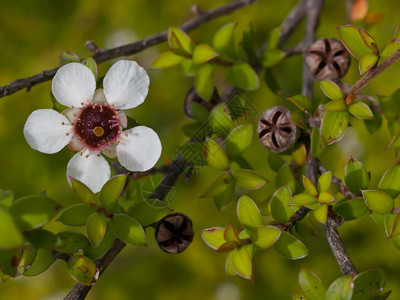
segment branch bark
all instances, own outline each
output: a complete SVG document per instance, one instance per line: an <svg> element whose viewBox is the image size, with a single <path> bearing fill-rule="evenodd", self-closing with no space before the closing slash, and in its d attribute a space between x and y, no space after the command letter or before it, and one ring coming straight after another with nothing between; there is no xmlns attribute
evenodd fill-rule
<svg viewBox="0 0 400 300"><path fill-rule="evenodd" d="M167 31L163 31L163 32L151 35L144 39L139 41L118 47L104 50L97 48L93 42L86 43L90 51L94 52L93 58L95 59L98 64L116 58L137 53L147 48L163 42L167 40ZM192 30L207 22L219 17L230 13L243 7L252 4L258 0L236 0L222 6L206 11L202 11L201 14L178 26L183 30L187 32ZM0 98L6 96L12 95L16 92L25 88L29 91L32 86L51 80L57 72L58 67L52 69L43 71L35 75L25 78L15 80L4 86L0 86Z"/></svg>

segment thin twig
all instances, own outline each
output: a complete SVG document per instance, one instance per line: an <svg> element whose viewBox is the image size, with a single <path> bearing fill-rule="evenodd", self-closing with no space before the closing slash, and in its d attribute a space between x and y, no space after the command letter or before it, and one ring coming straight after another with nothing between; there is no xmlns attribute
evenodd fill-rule
<svg viewBox="0 0 400 300"><path fill-rule="evenodd" d="M167 40L167 30L160 33L151 35L144 39L139 41L111 49L101 50L98 47L93 57L98 64L112 59L137 53L147 48L163 42ZM187 32L192 30L207 22L219 17L230 13L243 7L252 4L258 0L236 0L225 5L206 11L205 11L179 26L183 30ZM52 69L43 71L38 74L29 77L16 80L9 83L8 85L0 87L0 97L8 96L16 92L25 88L29 89L34 86L52 79L58 70L58 67Z"/></svg>
<svg viewBox="0 0 400 300"><path fill-rule="evenodd" d="M301 0L291 11L286 17L282 23L281 24L281 31L278 46L280 46L284 43L304 17L306 13L306 4L307 0Z"/></svg>

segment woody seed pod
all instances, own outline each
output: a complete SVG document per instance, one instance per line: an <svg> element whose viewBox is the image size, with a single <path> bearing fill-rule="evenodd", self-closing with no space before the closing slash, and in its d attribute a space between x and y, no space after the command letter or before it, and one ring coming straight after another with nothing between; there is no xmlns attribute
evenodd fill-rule
<svg viewBox="0 0 400 300"><path fill-rule="evenodd" d="M348 52L339 40L328 38L319 39L310 46L305 53L305 61L308 68L316 80L320 81L323 80L332 80L339 79L345 75L348 69L350 62L350 57Z"/></svg>
<svg viewBox="0 0 400 300"><path fill-rule="evenodd" d="M180 253L184 251L189 245L193 239L194 233L191 220L185 215L181 213L171 213L159 221L156 226L155 237L159 247L163 251L171 254Z"/></svg>
<svg viewBox="0 0 400 300"><path fill-rule="evenodd" d="M294 143L296 136L296 126L290 119L291 114L289 110L279 106L277 106L267 110L263 112L259 119L257 133L259 139L261 143L272 151L278 153L284 151L291 145Z"/></svg>

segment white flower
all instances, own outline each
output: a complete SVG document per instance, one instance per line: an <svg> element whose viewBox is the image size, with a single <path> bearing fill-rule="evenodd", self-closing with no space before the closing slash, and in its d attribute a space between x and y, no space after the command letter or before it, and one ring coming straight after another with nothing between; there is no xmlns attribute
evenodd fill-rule
<svg viewBox="0 0 400 300"><path fill-rule="evenodd" d="M143 126L138 126L128 130L122 131L127 125L126 115L120 110L134 108L143 102L148 92L149 78L145 70L132 61L120 60L110 68L103 81L103 89L96 90L95 77L90 69L80 63L72 63L65 65L58 70L52 82L52 91L57 101L70 108L61 113L51 109L42 109L34 111L28 118L24 127L24 137L32 148L41 152L51 154L59 151L67 144L72 151L80 151L72 157L67 166L67 178L72 177L84 183L94 192L99 192L101 188L110 177L110 167L106 160L101 156L101 152L111 158L118 157L119 162L127 169L131 171L145 171L153 167L160 157L162 148L158 135L150 128Z"/></svg>

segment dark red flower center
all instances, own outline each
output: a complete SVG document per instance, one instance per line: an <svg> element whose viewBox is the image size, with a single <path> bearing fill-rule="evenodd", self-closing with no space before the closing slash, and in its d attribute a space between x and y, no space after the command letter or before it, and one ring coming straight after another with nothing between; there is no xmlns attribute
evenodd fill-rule
<svg viewBox="0 0 400 300"><path fill-rule="evenodd" d="M117 139L121 131L121 126L119 120L117 111L113 108L107 105L94 104L83 108L75 123L74 128L76 134L80 139L84 143L90 148L96 148L96 149L105 147L113 141Z"/></svg>

